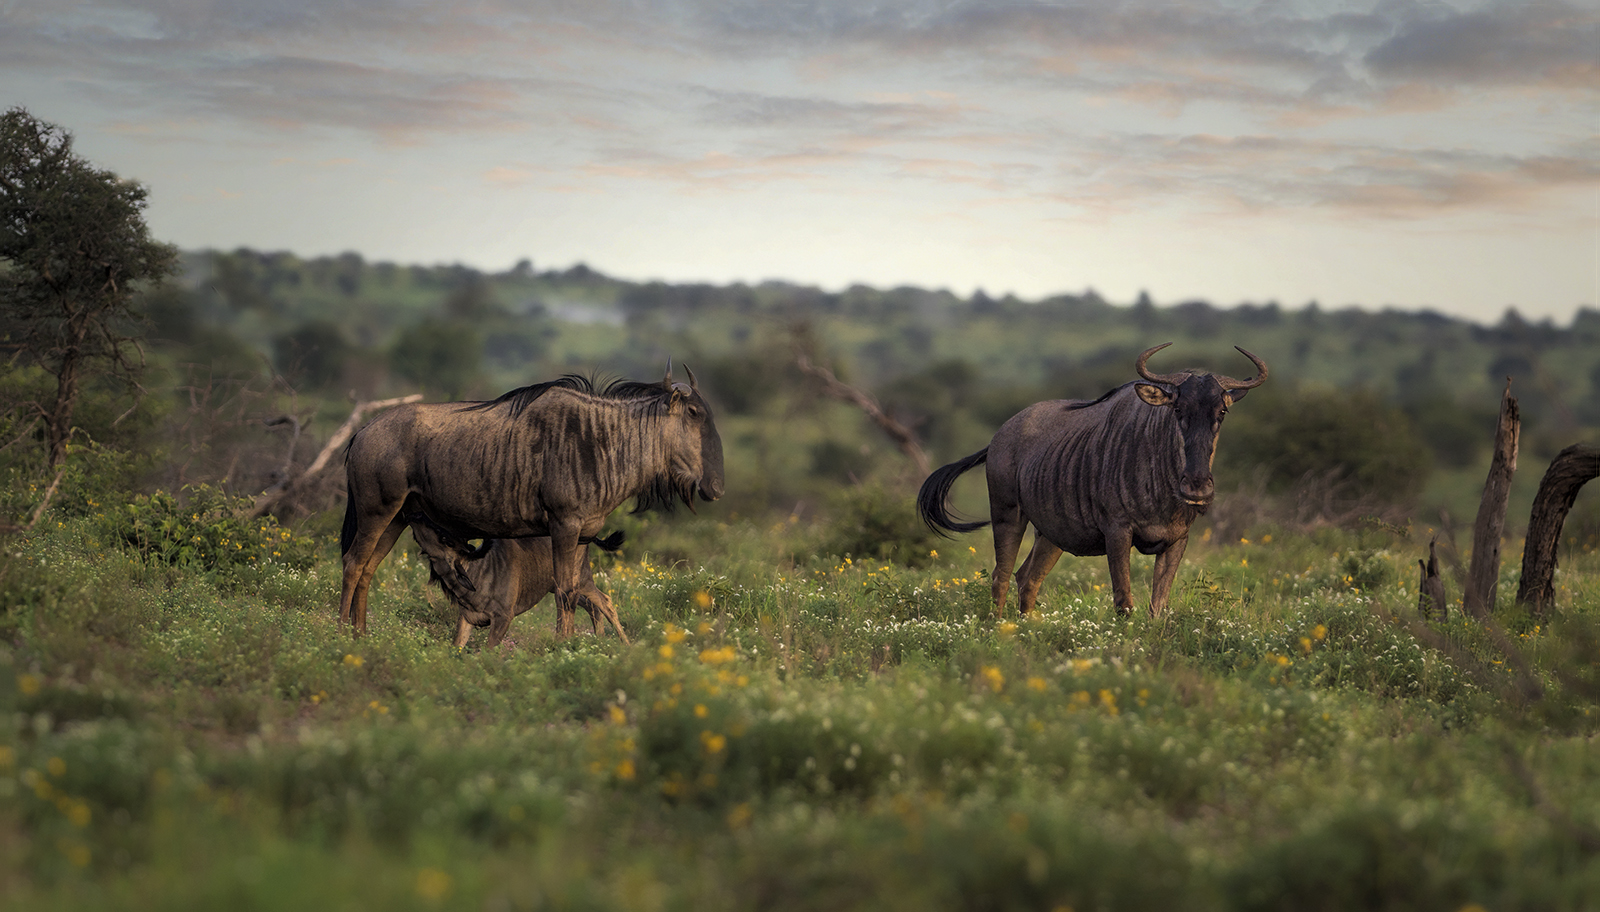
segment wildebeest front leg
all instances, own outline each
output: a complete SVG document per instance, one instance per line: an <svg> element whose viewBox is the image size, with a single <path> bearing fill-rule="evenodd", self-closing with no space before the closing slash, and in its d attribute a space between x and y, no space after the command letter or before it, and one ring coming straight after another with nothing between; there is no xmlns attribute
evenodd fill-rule
<svg viewBox="0 0 1600 912"><path fill-rule="evenodd" d="M1178 568L1186 548L1187 535L1174 542L1156 557L1152 580L1152 596L1150 611L1152 617L1159 617L1166 609L1170 590L1175 580Z"/></svg>
<svg viewBox="0 0 1600 912"><path fill-rule="evenodd" d="M489 633L485 648L491 649L499 645L507 634L513 618L512 613L508 610L494 614L490 622Z"/></svg>
<svg viewBox="0 0 1600 912"><path fill-rule="evenodd" d="M576 521L554 521L550 524L552 552L553 588L557 611L556 634L560 638L570 637L574 632L573 615L582 597L580 590L581 572L579 561L588 559L586 548L579 544L580 526Z"/></svg>
<svg viewBox="0 0 1600 912"><path fill-rule="evenodd" d="M1131 615L1134 607L1131 592L1131 559L1132 537L1130 528L1110 529L1105 534L1106 552L1110 577L1116 608L1119 615L1126 616Z"/></svg>
<svg viewBox="0 0 1600 912"><path fill-rule="evenodd" d="M1036 529L1036 537L1031 551L1016 575L1018 589L1020 614L1026 615L1033 609L1044 578L1057 562L1062 554L1062 550L1038 534Z"/></svg>

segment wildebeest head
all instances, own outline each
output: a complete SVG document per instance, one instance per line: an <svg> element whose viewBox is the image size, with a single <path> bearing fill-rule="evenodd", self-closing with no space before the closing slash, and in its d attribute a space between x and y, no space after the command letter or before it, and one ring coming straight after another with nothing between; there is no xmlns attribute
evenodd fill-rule
<svg viewBox="0 0 1600 912"><path fill-rule="evenodd" d="M1188 503L1198 506L1209 504L1214 497L1215 487L1211 469L1221 424L1230 406L1268 378L1268 367L1262 360L1244 349L1235 347L1255 364L1258 376L1246 381L1199 371L1188 371L1163 375L1151 374L1146 365L1150 356L1173 343L1169 342L1147 350L1137 359L1136 370L1146 382L1135 382L1135 392L1142 401L1152 406L1172 408L1182 451L1182 467L1179 478L1179 494Z"/></svg>
<svg viewBox="0 0 1600 912"><path fill-rule="evenodd" d="M670 360L662 385L672 393L667 413L671 426L669 452L671 478L686 504L693 510L693 497L696 493L704 501L716 501L724 493L724 468L722 443L709 406L699 391L693 372L686 367L689 382L673 381Z"/></svg>

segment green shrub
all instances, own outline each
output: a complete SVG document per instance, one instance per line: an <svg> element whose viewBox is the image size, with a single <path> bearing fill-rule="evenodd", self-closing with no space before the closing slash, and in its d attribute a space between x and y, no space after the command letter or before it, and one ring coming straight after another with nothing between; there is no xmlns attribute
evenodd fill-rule
<svg viewBox="0 0 1600 912"><path fill-rule="evenodd" d="M1252 393L1249 401L1230 417L1219 455L1225 466L1217 472L1247 476L1253 471L1263 472L1270 492L1289 493L1301 484L1327 485L1327 492L1342 499L1367 498L1384 505L1413 502L1425 486L1432 469L1432 455L1409 417L1370 391L1302 388L1268 388Z"/></svg>
<svg viewBox="0 0 1600 912"><path fill-rule="evenodd" d="M185 487L183 500L165 492L137 496L120 510L106 512L103 527L131 550L155 564L227 577L242 569L271 563L290 568L308 569L318 555L315 542L284 527L271 517L251 518L246 514L252 502L247 497L233 497L206 485Z"/></svg>
<svg viewBox="0 0 1600 912"><path fill-rule="evenodd" d="M932 561L931 553L946 541L927 527L917 515L913 494L884 484L874 482L842 488L831 500L827 523L819 528L813 548L815 554L839 557L850 556L858 560L883 560L911 567L925 566Z"/></svg>

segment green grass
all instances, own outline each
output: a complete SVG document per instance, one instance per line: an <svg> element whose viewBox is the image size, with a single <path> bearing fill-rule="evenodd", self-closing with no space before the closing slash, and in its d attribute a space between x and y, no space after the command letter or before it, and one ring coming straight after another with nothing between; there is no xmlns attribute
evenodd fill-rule
<svg viewBox="0 0 1600 912"><path fill-rule="evenodd" d="M354 642L337 626L338 565L330 544L310 563L263 561L221 572L140 555L106 532L105 517L82 516L4 543L0 603L0 896L7 908L984 909L1589 909L1600 894L1600 762L1592 632L1600 607L1600 553L1569 555L1558 579L1562 617L1536 628L1508 604L1515 567L1503 575L1499 616L1518 654L1499 652L1488 628L1458 615L1425 626L1414 620L1416 543L1383 530L1305 535L1257 529L1246 542L1195 541L1165 618L1115 616L1103 559L1065 559L1048 580L1034 616L996 620L988 603L987 538L977 534L888 559L829 551L849 535L800 523L627 520L629 547L596 563L635 645L607 636L555 640L549 604L518 618L501 650L451 649L452 615L415 557L399 551L381 566L371 601L372 635ZM1517 655L1544 688L1536 701L1517 696ZM1135 560L1136 592L1148 595L1149 558Z"/></svg>

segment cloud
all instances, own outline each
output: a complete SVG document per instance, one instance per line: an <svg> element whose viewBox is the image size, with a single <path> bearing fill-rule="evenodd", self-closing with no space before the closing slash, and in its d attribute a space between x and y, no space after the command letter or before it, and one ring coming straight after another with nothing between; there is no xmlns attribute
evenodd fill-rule
<svg viewBox="0 0 1600 912"><path fill-rule="evenodd" d="M1562 3L1525 3L1468 13L1448 13L1407 22L1396 34L1366 54L1363 62L1379 77L1471 85L1527 86L1544 84L1586 89L1592 95L1600 84L1600 19L1593 10L1584 10Z"/></svg>
<svg viewBox="0 0 1600 912"><path fill-rule="evenodd" d="M436 0L139 0L113 4L44 0L0 13L0 74L27 73L119 113L118 130L130 136L144 124L178 124L190 143L210 125L289 148L301 133L354 132L383 142L469 148L505 139L507 147L469 169L491 185L602 180L655 181L682 191L745 190L765 182L802 182L847 194L891 179L954 192L1048 199L1105 212L1187 198L1246 212L1311 207L1389 219L1477 206L1516 208L1554 189L1594 186L1593 149L1573 150L1573 136L1591 134L1600 21L1594 10L1557 2L1488 4L1469 10L1414 0L1269 0L1263 3L939 0L811 0L716 2L688 0L483 0L465 7ZM1450 138L1400 136L1449 128Z"/></svg>
<svg viewBox="0 0 1600 912"><path fill-rule="evenodd" d="M1560 153L1520 156L1431 148L1403 150L1390 146L1259 135L1236 137L1197 135L1179 137L1131 136L1101 138L1103 165L1090 175L1065 175L1058 197L1087 208L1129 210L1175 198L1208 200L1215 211L1276 214L1322 210L1361 218L1412 219L1469 209L1527 210L1547 194L1570 194L1576 189L1600 189L1600 161L1593 143L1577 145Z"/></svg>

